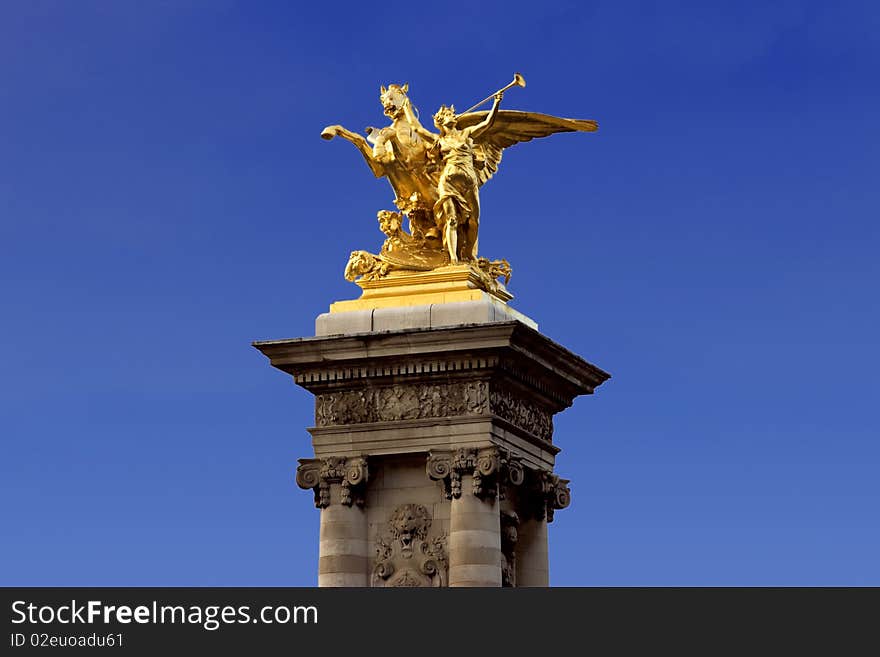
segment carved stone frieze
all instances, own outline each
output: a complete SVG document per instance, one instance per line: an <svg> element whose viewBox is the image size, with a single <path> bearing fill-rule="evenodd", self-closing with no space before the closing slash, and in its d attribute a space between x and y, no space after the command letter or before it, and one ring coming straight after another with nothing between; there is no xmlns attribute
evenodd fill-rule
<svg viewBox="0 0 880 657"><path fill-rule="evenodd" d="M326 508L331 502L330 484L338 484L340 488L340 501L343 505L350 506L354 503L362 507L365 502L365 490L368 477L368 466L366 457L330 457L322 459L301 459L296 475L296 482L301 488L314 490L316 508Z"/></svg>
<svg viewBox="0 0 880 657"><path fill-rule="evenodd" d="M547 410L525 396L515 395L506 389L493 387L490 394L489 404L491 412L496 415L548 442L552 441L553 428L552 413Z"/></svg>
<svg viewBox="0 0 880 657"><path fill-rule="evenodd" d="M316 395L315 421L317 427L442 417L495 415L550 443L553 430L552 413L534 400L483 380L470 381L449 381L441 383L413 383L332 391Z"/></svg>
<svg viewBox="0 0 880 657"><path fill-rule="evenodd" d="M430 384L393 385L332 392L316 395L316 425L320 427L338 425L468 415L482 415L487 413L489 408L488 385L485 381L468 381Z"/></svg>
<svg viewBox="0 0 880 657"><path fill-rule="evenodd" d="M394 509L388 521L385 532L377 538L376 558L371 579L371 587L440 587L447 585L448 562L446 551L446 535L429 536L432 521L429 510L424 506L415 504L405 504Z"/></svg>

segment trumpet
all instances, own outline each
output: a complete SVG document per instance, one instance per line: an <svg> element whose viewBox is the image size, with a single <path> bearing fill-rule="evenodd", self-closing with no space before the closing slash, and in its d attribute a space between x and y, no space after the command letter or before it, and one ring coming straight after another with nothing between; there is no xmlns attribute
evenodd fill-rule
<svg viewBox="0 0 880 657"><path fill-rule="evenodd" d="M465 114L474 110L493 98L496 94L502 93L515 86L523 87L527 86L524 77L519 73L514 73L514 80L504 87L493 93L488 96L462 113Z"/></svg>

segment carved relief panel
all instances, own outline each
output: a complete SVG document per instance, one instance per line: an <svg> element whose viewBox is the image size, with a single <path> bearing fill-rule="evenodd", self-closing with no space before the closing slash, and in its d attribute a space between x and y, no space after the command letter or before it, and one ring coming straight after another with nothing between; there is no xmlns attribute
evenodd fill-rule
<svg viewBox="0 0 880 657"><path fill-rule="evenodd" d="M547 442L551 442L553 430L552 412L529 397L493 383L482 380L436 383L418 383L371 387L329 392L316 395L315 412L316 426L321 427L340 425L460 416L480 416L495 415Z"/></svg>
<svg viewBox="0 0 880 657"><path fill-rule="evenodd" d="M376 558L371 579L371 587L441 587L447 585L448 564L445 535L431 535L432 518L428 509L424 505L407 504L396 507L389 518L384 533L377 539Z"/></svg>

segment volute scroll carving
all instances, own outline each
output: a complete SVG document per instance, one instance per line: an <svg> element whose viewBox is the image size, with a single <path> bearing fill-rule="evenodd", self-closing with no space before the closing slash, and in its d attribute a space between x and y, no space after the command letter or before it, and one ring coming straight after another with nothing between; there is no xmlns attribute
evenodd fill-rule
<svg viewBox="0 0 880 657"><path fill-rule="evenodd" d="M331 502L330 486L337 483L340 487L340 503L346 506L357 505L361 507L365 505L365 491L369 474L366 456L358 457L330 457L322 459L301 459L296 475L296 483L300 488L314 490L316 508L327 508Z"/></svg>
<svg viewBox="0 0 880 657"><path fill-rule="evenodd" d="M530 506L533 517L538 520L545 520L549 523L553 521L555 511L566 508L570 505L571 497L569 486L570 480L564 479L551 472L542 470L534 473L529 486L530 492Z"/></svg>
<svg viewBox="0 0 880 657"><path fill-rule="evenodd" d="M481 449L469 448L462 448L452 452L440 452L432 451L428 456L426 467L427 475L433 480L442 482L446 499L459 499L462 494L462 477L469 474L472 478L472 493L482 499L504 499L507 485L521 485L525 478L523 465L517 457L513 457L508 451L493 446Z"/></svg>

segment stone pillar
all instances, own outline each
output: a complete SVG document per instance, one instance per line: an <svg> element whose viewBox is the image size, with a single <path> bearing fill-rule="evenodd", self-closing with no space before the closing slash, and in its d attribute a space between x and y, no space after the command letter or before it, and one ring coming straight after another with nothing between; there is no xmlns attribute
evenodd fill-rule
<svg viewBox="0 0 880 657"><path fill-rule="evenodd" d="M526 517L518 526L518 540L516 548L516 585L523 587L545 587L549 585L549 558L548 525L555 518L555 511L569 506L571 497L568 485L569 481L561 478L549 471L540 470L529 473L526 484L520 489L520 510Z"/></svg>
<svg viewBox="0 0 880 657"><path fill-rule="evenodd" d="M364 508L364 489L368 478L367 462L365 458L330 457L325 459L301 459L297 474L297 482L301 487L314 489L315 503L321 510L319 545L318 587L365 587L369 585L370 553L367 518Z"/></svg>
<svg viewBox="0 0 880 657"><path fill-rule="evenodd" d="M297 479L300 486L314 490L316 505L322 510L319 584L323 586L544 586L548 583L547 528L555 510L568 506L568 483L553 473L558 448L553 437L553 417L580 395L589 394L610 376L538 332L532 321L514 314L497 300L331 312L318 320L318 336L254 343L273 365L316 396L314 426L309 428L315 458L302 460ZM376 481L367 481L367 459ZM422 469L427 457L427 479Z"/></svg>
<svg viewBox="0 0 880 657"><path fill-rule="evenodd" d="M481 448L463 448L453 452L430 452L426 469L430 478L443 482L446 498L451 499L448 547L449 571L449 587L500 587L502 583L502 548L500 502L498 500L503 462L502 453L496 446Z"/></svg>
<svg viewBox="0 0 880 657"><path fill-rule="evenodd" d="M366 514L362 508L332 505L321 512L318 587L367 587L369 582L369 551Z"/></svg>
<svg viewBox="0 0 880 657"><path fill-rule="evenodd" d="M537 520L532 518L520 524L518 528L518 541L516 547L516 587L544 587L549 586L548 528L546 520Z"/></svg>
<svg viewBox="0 0 880 657"><path fill-rule="evenodd" d="M501 541L499 509L494 500L483 500L470 493L464 493L457 499L453 499L451 505L449 545L449 587L500 587L502 583L501 570ZM462 476L462 487L472 486L473 475Z"/></svg>

